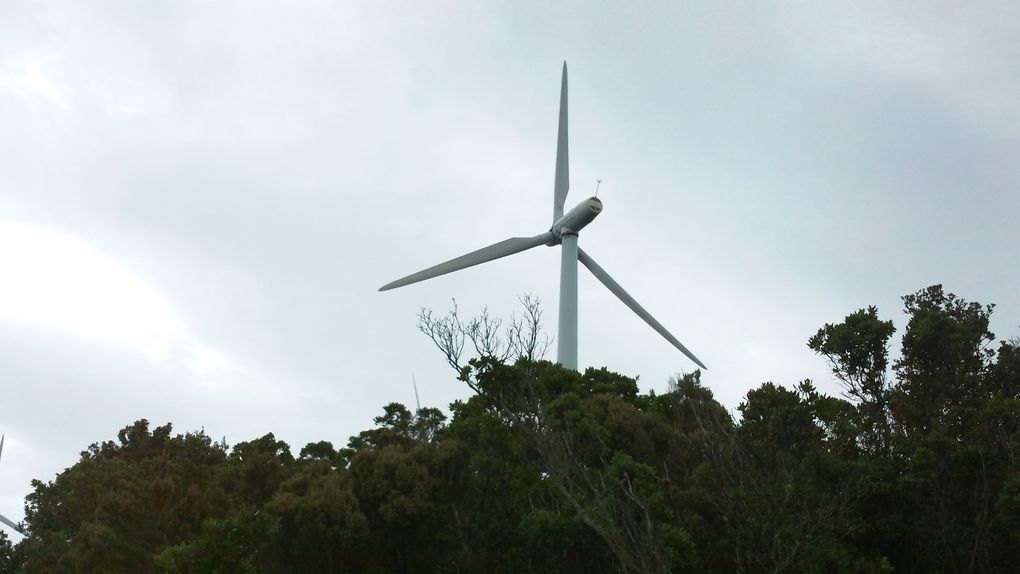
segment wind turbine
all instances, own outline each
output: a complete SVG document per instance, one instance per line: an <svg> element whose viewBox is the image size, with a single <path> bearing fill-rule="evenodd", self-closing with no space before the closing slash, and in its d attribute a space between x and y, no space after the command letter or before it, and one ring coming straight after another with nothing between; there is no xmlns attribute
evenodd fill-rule
<svg viewBox="0 0 1020 574"><path fill-rule="evenodd" d="M411 284L524 251L542 245L561 246L561 268L557 349L558 362L565 367L577 370L577 262L579 261L616 296L651 327L702 369L708 369L686 347L642 307L600 266L585 252L578 247L578 233L602 211L604 204L596 197L589 197L564 214L564 204L569 188L568 128L567 113L567 65L564 61L562 74L554 189L553 223L547 232L531 237L514 237L477 250L404 277L382 286L379 290L384 291Z"/></svg>
<svg viewBox="0 0 1020 574"><path fill-rule="evenodd" d="M23 530L15 523L9 519L2 515L0 515L0 522L6 525L20 534L24 534ZM4 440L4 435L0 435L0 457L2 457L2 453Z"/></svg>

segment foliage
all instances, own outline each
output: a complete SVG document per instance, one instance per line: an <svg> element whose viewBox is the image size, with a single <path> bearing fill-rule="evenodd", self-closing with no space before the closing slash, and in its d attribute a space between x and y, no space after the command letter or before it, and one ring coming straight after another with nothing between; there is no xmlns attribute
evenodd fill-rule
<svg viewBox="0 0 1020 574"><path fill-rule="evenodd" d="M23 554L21 551L23 547L14 545L5 532L0 531L0 574L13 574L20 571L23 566Z"/></svg>
<svg viewBox="0 0 1020 574"><path fill-rule="evenodd" d="M840 323L823 325L807 345L827 360L845 396L827 397L806 380L788 387L767 382L748 392L734 418L702 383L699 371L675 379L666 393L641 393L635 380L600 368L577 373L536 358L538 315L527 316L507 347L495 318L434 323L431 334L454 336L444 355L474 394L450 406L449 416L434 407L412 411L395 402L384 406L374 425L338 448L328 441L311 442L293 456L289 445L270 434L228 448L200 432L173 435L170 425L153 428L143 419L123 429L114 441L94 444L52 482L35 481L26 506L28 536L15 546L0 532L0 574L10 572L692 572L1002 572L1016 569L1020 556L1020 340L1009 340L993 349L988 319L993 307L970 303L933 286L903 298L907 317L898 360L890 361L889 348L896 329L872 307L851 313ZM478 356L461 365L456 334L471 339Z"/></svg>

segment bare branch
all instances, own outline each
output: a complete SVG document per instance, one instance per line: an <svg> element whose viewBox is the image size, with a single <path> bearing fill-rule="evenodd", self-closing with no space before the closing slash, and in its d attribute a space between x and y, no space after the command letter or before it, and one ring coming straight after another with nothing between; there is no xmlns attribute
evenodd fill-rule
<svg viewBox="0 0 1020 574"><path fill-rule="evenodd" d="M524 313L521 318L513 317L511 324L513 328L508 334L508 338L512 341L517 358L521 358L531 361L543 359L547 353L552 341L549 337L542 332L541 320L542 312L540 299L530 294L525 294L519 297L519 301L524 308Z"/></svg>
<svg viewBox="0 0 1020 574"><path fill-rule="evenodd" d="M418 329L428 336L442 353L450 366L460 374L461 370L460 359L465 343L465 332L458 315L458 309L455 298L452 302L453 306L451 310L446 316L438 317L429 309L423 308L418 313Z"/></svg>
<svg viewBox="0 0 1020 574"><path fill-rule="evenodd" d="M524 309L521 316L512 315L510 321L505 324L502 319L491 316L487 307L483 308L480 315L465 322L459 316L457 303L452 299L452 309L444 316L438 316L430 309L422 308L418 315L418 329L428 336L442 353L448 364L460 374L465 367L461 361L465 342L470 341L477 356L488 356L504 362L512 358L533 361L544 359L553 340L542 332L540 299L526 293L518 298Z"/></svg>
<svg viewBox="0 0 1020 574"><path fill-rule="evenodd" d="M502 361L507 358L509 346L504 346L504 342L499 333L502 323L502 319L491 317L487 307L483 307L480 317L472 318L464 328L464 333L471 341L478 356L488 356L496 358Z"/></svg>

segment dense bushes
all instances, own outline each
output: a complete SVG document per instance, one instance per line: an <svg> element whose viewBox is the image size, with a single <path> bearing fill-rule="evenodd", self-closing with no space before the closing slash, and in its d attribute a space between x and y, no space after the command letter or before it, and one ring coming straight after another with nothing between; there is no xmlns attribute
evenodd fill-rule
<svg viewBox="0 0 1020 574"><path fill-rule="evenodd" d="M297 456L272 434L228 448L199 432L173 436L169 425L153 428L143 419L122 430L117 440L90 446L77 463L49 483L36 482L27 502L29 536L15 548L0 537L0 572L366 572L1006 572L1020 564L1020 473L1016 460L1020 439L1020 348L1015 340L992 350L987 318L993 309L958 299L935 286L904 298L908 316L900 358L889 368L888 346L895 329L872 308L850 314L842 323L823 326L808 345L828 360L847 398L825 397L808 380L788 388L767 382L748 393L735 421L694 373L680 378L667 394L640 394L634 380L602 369L576 373L547 362L520 361L513 365L482 356L461 374L478 394L452 405L449 419L436 409L409 410L398 404L387 405L375 424L338 450L325 441L306 445Z"/></svg>

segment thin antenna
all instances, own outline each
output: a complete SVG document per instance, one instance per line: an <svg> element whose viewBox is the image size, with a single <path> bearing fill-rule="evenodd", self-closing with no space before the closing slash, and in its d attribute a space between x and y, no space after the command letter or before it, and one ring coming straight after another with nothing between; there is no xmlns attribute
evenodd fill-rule
<svg viewBox="0 0 1020 574"><path fill-rule="evenodd" d="M597 198L597 196L602 179L598 178L595 192L594 196Z"/></svg>
<svg viewBox="0 0 1020 574"><path fill-rule="evenodd" d="M418 391L414 374L412 372L412 381L414 389L417 411L415 412L420 412L421 409Z"/></svg>

